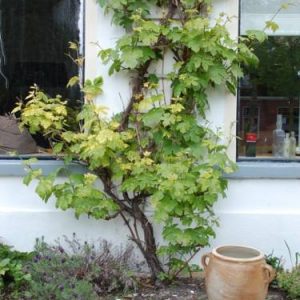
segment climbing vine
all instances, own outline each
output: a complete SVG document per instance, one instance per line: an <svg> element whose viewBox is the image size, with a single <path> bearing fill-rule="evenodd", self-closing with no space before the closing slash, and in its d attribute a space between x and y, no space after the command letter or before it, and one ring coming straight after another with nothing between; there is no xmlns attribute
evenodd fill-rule
<svg viewBox="0 0 300 300"><path fill-rule="evenodd" d="M256 64L256 58L245 44L246 38L239 42L232 39L225 26L231 19L223 13L214 22L210 18L211 4L209 0L98 0L99 5L112 17L113 23L126 29L124 34L116 43L115 47L108 49L100 49L99 56L103 63L109 64L109 75L125 71L131 79L132 94L122 112L112 117L106 115L107 108L101 106L101 96L95 100L102 91L102 77L87 81L81 87L86 100L77 116L77 126L69 126L73 119L66 108L67 103L58 97L51 99L36 86L32 88L27 104L20 103L15 111L21 110L21 125L28 127L32 133L43 132L49 139L56 154L64 154L67 163L74 159L83 162L88 170L85 174L70 174L60 169L47 176L43 176L41 171L29 166L31 170L23 181L27 184L34 179L38 180L36 191L45 202L54 195L57 207L64 210L73 208L77 217L85 213L94 218L109 220L117 217L122 218L128 230L130 240L139 248L149 267L153 279L175 277L182 271L189 270L189 261L202 248L208 245L210 237L214 237L214 227L217 223L212 207L220 195L224 197L227 184L224 174L232 171L235 167L226 154L226 146L222 145L220 135L198 120L204 119L209 100L207 94L210 89L225 86L230 93L235 93L238 78L242 76L241 64ZM163 74L153 71L158 63L163 64L166 55L173 56L173 71ZM164 243L159 246L156 240L156 223L161 224ZM55 180L63 172L67 179L62 183ZM78 49L75 43L71 43L70 51L75 55ZM70 79L69 85L79 84L79 77ZM84 60L80 58L76 60L81 66ZM166 91L170 84L171 97ZM148 211L153 211L153 216L149 217ZM159 12L152 16L153 11Z"/></svg>

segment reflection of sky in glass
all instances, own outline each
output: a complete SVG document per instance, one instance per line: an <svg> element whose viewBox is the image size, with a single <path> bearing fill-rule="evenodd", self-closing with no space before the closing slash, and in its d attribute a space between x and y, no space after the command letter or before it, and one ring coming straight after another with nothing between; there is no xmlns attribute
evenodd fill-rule
<svg viewBox="0 0 300 300"><path fill-rule="evenodd" d="M270 30L265 31L270 35L299 35L300 31L300 0L290 0L292 1L284 0L241 0L241 34L245 34L248 29L252 29L263 30L267 21L270 21L275 16L274 21L279 25L279 29L275 33ZM288 8L283 8L278 12L282 5L286 4L289 3Z"/></svg>
<svg viewBox="0 0 300 300"><path fill-rule="evenodd" d="M284 9L280 12L286 14L296 13L300 13L300 0L289 1L283 0L250 0L252 1L246 0L242 0L241 3L241 9L243 13L260 13L275 14L276 12L283 4L290 3L289 7L286 9Z"/></svg>

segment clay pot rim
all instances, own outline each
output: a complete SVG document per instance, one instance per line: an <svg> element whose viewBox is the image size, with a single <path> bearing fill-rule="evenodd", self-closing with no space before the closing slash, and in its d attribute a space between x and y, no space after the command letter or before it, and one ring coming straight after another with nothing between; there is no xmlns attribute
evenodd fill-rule
<svg viewBox="0 0 300 300"><path fill-rule="evenodd" d="M217 247L212 250L212 254L217 257L221 259L226 261L237 262L243 262L243 263L259 261L264 260L264 254L259 250L255 248L247 246L241 245L223 245L218 247ZM217 251L223 248L229 248L227 247L235 248L233 247L240 248L244 248L249 249L253 251L255 251L259 254L257 256L249 258L237 258L229 256L226 256L219 253Z"/></svg>

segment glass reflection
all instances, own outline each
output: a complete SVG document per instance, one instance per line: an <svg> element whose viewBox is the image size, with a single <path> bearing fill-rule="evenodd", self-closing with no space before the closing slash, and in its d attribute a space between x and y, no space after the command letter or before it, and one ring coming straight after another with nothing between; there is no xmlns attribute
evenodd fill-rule
<svg viewBox="0 0 300 300"><path fill-rule="evenodd" d="M240 98L238 126L238 134L241 139L238 143L238 152L240 157L245 156L250 156L246 152L249 141L247 141L247 134L252 133L256 136L255 145L256 147L255 156L262 157L267 157L274 156L272 149L272 144L274 139L273 132L276 128L276 123L280 114L282 129L291 136L295 136L298 144L299 136L299 106L300 84L300 37L296 36L270 36L264 43L253 45L255 53L258 57L260 62L258 66L246 69L246 75L240 83Z"/></svg>

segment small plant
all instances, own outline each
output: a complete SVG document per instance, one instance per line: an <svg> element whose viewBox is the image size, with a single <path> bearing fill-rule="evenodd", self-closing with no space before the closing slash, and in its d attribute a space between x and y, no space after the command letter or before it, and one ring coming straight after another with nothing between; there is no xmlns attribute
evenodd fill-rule
<svg viewBox="0 0 300 300"><path fill-rule="evenodd" d="M300 267L299 266L295 267L290 271L285 271L281 272L277 275L278 285L280 288L284 290L287 294L288 298L293 300L296 299L300 299Z"/></svg>
<svg viewBox="0 0 300 300"><path fill-rule="evenodd" d="M132 260L132 249L129 248L117 250L112 248L106 241L102 241L97 245L87 242L81 243L75 235L70 239L65 237L63 243L58 241L56 245L49 245L42 239L37 239L35 247L35 254L31 262L26 265L26 271L30 273L32 277L28 289L21 294L15 299L45 299L45 294L50 299L99 299L99 296L107 294L135 288L135 282L133 278L133 274L129 271L129 261Z"/></svg>
<svg viewBox="0 0 300 300"><path fill-rule="evenodd" d="M280 271L277 276L278 286L286 292L289 299L300 299L300 268L299 261L300 253L298 252L295 253L295 261L293 258L292 252L290 247L286 241L284 241L288 251L289 255L290 261L293 267L290 271L288 270L285 271L283 270Z"/></svg>
<svg viewBox="0 0 300 300"><path fill-rule="evenodd" d="M295 257L295 261L292 256L292 252L287 242L285 240L284 242L286 246L288 251L291 264L293 267L297 268L299 264L300 253L299 252L295 252L294 259Z"/></svg>
<svg viewBox="0 0 300 300"><path fill-rule="evenodd" d="M276 276L272 282L271 281L271 286L276 287L278 286L277 275L278 274L284 270L283 265L283 261L281 257L278 257L273 254L273 252L265 256L265 259L267 264L271 265L276 272Z"/></svg>
<svg viewBox="0 0 300 300"><path fill-rule="evenodd" d="M30 253L21 252L13 250L10 246L4 244L0 244L0 295L15 291L30 282L31 278L30 274L26 273L23 269L23 265L32 257Z"/></svg>

